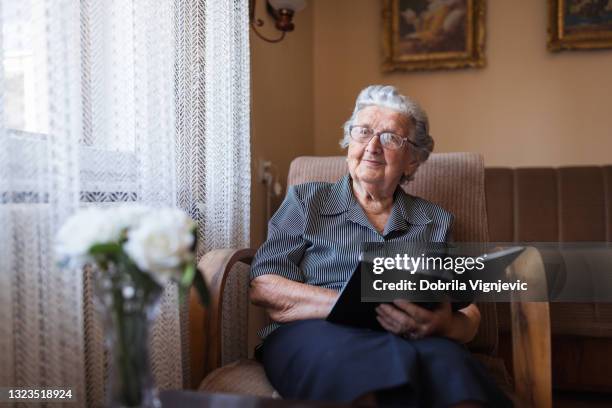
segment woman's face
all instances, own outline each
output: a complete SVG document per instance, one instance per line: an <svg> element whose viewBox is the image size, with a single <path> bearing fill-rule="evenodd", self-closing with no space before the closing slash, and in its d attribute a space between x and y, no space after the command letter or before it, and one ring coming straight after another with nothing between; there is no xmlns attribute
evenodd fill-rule
<svg viewBox="0 0 612 408"><path fill-rule="evenodd" d="M351 177L359 182L371 184L378 184L380 187L394 191L403 173L410 173L416 168L416 162L412 156L410 146L407 142L399 149L394 149L383 148L378 135L382 132L391 132L403 138L408 138L411 127L411 121L404 115L391 109L380 107L373 106L365 108L358 112L352 126L361 126L368 127L373 130L375 135L369 142L361 143L351 139L349 144L347 158L349 170Z"/></svg>

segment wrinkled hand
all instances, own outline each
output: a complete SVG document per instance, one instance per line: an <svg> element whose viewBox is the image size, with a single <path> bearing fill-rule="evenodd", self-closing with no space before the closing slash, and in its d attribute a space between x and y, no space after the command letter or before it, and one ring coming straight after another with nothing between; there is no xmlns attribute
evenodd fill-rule
<svg viewBox="0 0 612 408"><path fill-rule="evenodd" d="M452 320L452 310L449 302L444 302L437 308L431 311L406 300L397 299L391 304L381 304L376 308L377 314L377 319L383 328L388 331L405 338L414 339L418 339L433 335L438 335L445 336L449 332Z"/></svg>

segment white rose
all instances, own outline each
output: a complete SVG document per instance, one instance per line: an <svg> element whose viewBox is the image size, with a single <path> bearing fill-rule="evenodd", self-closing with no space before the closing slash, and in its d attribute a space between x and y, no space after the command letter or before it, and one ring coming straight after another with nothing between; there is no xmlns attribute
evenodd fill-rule
<svg viewBox="0 0 612 408"><path fill-rule="evenodd" d="M170 278L179 274L184 264L193 258L192 247L194 243L194 237L193 232L195 225L191 219L182 211L177 209L162 209L148 214L141 219L139 226L128 231L128 240L123 247L125 251L141 270L152 273L160 282L165 283Z"/></svg>
<svg viewBox="0 0 612 408"><path fill-rule="evenodd" d="M146 206L135 203L125 203L107 210L109 214L109 220L120 233L127 229L131 229L137 227L145 216L152 211L153 211L151 207Z"/></svg>
<svg viewBox="0 0 612 408"><path fill-rule="evenodd" d="M84 264L92 261L88 253L92 246L105 243L118 242L125 230L136 226L140 220L150 209L139 205L127 204L117 207L108 209L94 208L87 208L78 211L65 222L58 232L56 239L56 252L60 259L72 267L80 267Z"/></svg>
<svg viewBox="0 0 612 408"><path fill-rule="evenodd" d="M56 238L56 252L59 257L73 267L78 267L89 261L88 254L89 250L93 244L111 241L115 238L116 232L107 221L103 210L96 208L90 208L79 211L67 219L58 232Z"/></svg>

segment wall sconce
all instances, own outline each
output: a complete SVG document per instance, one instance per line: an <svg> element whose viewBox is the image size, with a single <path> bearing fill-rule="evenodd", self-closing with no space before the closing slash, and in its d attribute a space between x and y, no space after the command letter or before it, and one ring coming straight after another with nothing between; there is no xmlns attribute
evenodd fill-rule
<svg viewBox="0 0 612 408"><path fill-rule="evenodd" d="M294 14L302 10L306 5L306 0L266 0L266 9L269 15L273 17L275 21L275 28L281 32L279 38L268 38L261 34L257 28L263 26L264 24L263 20L255 17L256 0L251 0L250 9L250 24L256 35L265 41L272 43L281 42L284 38L286 33L294 30L294 25L292 21Z"/></svg>

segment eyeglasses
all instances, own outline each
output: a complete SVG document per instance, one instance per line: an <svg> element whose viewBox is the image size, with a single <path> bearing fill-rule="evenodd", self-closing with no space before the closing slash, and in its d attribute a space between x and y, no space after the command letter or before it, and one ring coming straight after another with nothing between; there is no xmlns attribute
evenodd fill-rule
<svg viewBox="0 0 612 408"><path fill-rule="evenodd" d="M351 139L359 143L368 143L373 137L377 135L383 148L395 150L403 147L407 143L417 148L420 147L408 138L404 138L394 133L385 131L377 133L374 132L370 127L354 125L349 127L349 132Z"/></svg>

